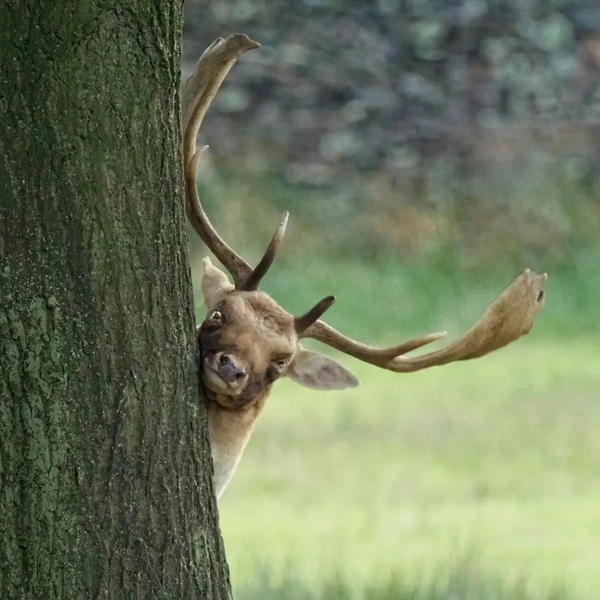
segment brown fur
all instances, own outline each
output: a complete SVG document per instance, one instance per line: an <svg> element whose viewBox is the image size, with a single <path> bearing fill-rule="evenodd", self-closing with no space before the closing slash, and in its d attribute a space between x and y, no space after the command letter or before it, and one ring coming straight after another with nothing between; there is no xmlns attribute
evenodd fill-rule
<svg viewBox="0 0 600 600"><path fill-rule="evenodd" d="M295 354L298 340L293 325L293 318L284 311L270 298L262 292L230 292L212 308L222 314L222 325L217 329L211 329L208 319L201 326L199 332L200 355L204 363L212 366L211 357L217 353L225 351L234 358L236 364L248 371L248 380L242 389L233 391L222 401L226 407L237 407L250 403L266 392L270 392L271 385L280 374L269 370L273 363L284 359L288 365Z"/></svg>

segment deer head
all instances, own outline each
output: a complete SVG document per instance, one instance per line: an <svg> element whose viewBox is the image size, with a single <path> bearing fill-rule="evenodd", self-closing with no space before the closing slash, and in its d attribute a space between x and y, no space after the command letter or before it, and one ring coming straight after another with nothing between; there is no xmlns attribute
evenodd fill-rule
<svg viewBox="0 0 600 600"><path fill-rule="evenodd" d="M199 200L196 182L197 163L206 147L196 149L196 138L205 114L227 73L243 53L260 46L242 34L233 34L225 40L219 38L204 52L183 89L184 163L186 182L187 213L191 223L204 242L231 275L233 282L206 258L203 264L202 291L208 314L198 330L202 379L210 406L209 417L217 493L221 493L237 463L250 434L252 426L274 382L281 377L288 377L306 387L323 390L344 389L358 385L358 380L342 366L326 356L305 350L300 343L303 338L313 338L337 350L380 368L402 373L411 372L456 361L477 358L505 346L528 332L544 303L543 283L548 276L535 274L526 268L486 310L481 318L460 339L440 350L419 356L407 357L408 353L443 337L445 333L429 334L390 348L375 348L349 338L326 324L321 317L336 299L329 295L302 315L294 317L258 288L281 246L288 218L285 213L261 261L254 269L223 241L210 222Z"/></svg>
<svg viewBox="0 0 600 600"><path fill-rule="evenodd" d="M255 290L239 289L230 284L225 274L205 258L203 264L202 290L208 313L199 330L199 342L203 380L205 387L214 394L217 402L230 408L241 408L263 397L279 377L286 376L307 387L326 390L341 389L358 385L357 379L344 368L328 357L303 349L298 342L304 330L334 301L332 297L325 299L306 315L294 318L266 294Z"/></svg>

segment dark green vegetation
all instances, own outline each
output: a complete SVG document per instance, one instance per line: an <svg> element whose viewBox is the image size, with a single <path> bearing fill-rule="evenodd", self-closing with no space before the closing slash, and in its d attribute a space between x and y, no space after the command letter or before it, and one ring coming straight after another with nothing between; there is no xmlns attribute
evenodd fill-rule
<svg viewBox="0 0 600 600"><path fill-rule="evenodd" d="M179 598L203 600L229 599L228 571L217 521L207 435L198 397L191 287L182 191L179 111L181 3L37 1L2 4L0 50L0 371L0 596L4 600L57 600Z"/></svg>
<svg viewBox="0 0 600 600"><path fill-rule="evenodd" d="M244 0L233 0L225 6L201 1L187 3L185 58L196 57L204 41L233 28L246 29L264 46L230 76L202 130L228 188L234 187L234 196L251 195L251 213L265 215L275 207L290 209L298 233L312 236L306 247L368 260L390 257L394 264L426 258L436 263L451 254L459 271L494 268L500 263L537 266L550 271L595 263L588 251L590 241L600 239L600 167L597 158L600 151L600 109L599 48L600 8L594 0L519 1L463 0L374 1L336 0L261 3ZM229 208L228 231L236 233L236 210Z"/></svg>

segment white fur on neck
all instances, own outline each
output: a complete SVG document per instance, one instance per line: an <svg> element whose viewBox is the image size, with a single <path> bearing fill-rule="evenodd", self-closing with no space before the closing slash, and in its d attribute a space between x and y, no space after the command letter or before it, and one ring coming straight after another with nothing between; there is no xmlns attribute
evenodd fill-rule
<svg viewBox="0 0 600 600"><path fill-rule="evenodd" d="M212 400L207 402L209 430L214 471L214 487L217 500L221 496L231 479L241 459L244 450L251 436L257 416L262 408L263 402L258 406L254 405L242 410L233 410L220 406L217 401Z"/></svg>
<svg viewBox="0 0 600 600"><path fill-rule="evenodd" d="M212 442L211 450L214 468L214 486L217 499L219 499L231 480L240 461L244 450L250 438L250 432L243 439L239 440L237 444L226 445Z"/></svg>

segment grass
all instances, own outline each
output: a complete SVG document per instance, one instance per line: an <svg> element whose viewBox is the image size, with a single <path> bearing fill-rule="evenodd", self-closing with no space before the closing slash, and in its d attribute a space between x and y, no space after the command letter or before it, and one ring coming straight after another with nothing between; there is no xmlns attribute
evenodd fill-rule
<svg viewBox="0 0 600 600"><path fill-rule="evenodd" d="M426 579L418 583L396 576L376 584L369 584L359 589L346 577L339 575L323 584L318 590L298 578L289 576L278 582L274 582L267 574L261 573L254 584L239 591L237 600L254 600L258 597L262 600L314 600L318 598L325 600L354 600L358 598L366 600L558 600L567 600L571 597L564 589L558 588L547 593L531 590L525 582L507 583L497 578L483 578L467 564L457 565L454 571L447 573L438 572L434 581Z"/></svg>
<svg viewBox="0 0 600 600"><path fill-rule="evenodd" d="M600 547L600 436L596 435L600 414L600 348L583 343L560 344L521 344L475 363L455 365L414 375L396 376L351 364L364 383L358 390L335 394L305 391L282 381L263 414L237 474L221 501L222 526L234 579L239 588L256 585L257 567L267 568L274 581L282 581L290 570L307 585L323 585L340 574L354 586L381 584L394 578L430 581L451 564L469 555L478 572L511 584L524 579L538 592L564 585L574 597L591 598L600 581L597 564Z"/></svg>
<svg viewBox="0 0 600 600"><path fill-rule="evenodd" d="M359 389L329 394L305 390L288 381L279 382L261 417L238 471L220 503L222 526L237 599L321 600L366 599L476 600L591 599L600 585L600 478L600 380L597 308L600 297L600 274L591 260L579 262L578 268L552 274L547 287L547 305L529 337L486 358L409 375L390 374L348 359L342 361L363 381ZM298 312L333 290L340 298L328 321L363 340L396 340L429 330L448 329L453 335L470 325L515 273L506 268L464 277L446 267L338 264L331 268L310 260L284 266L268 280L267 289L290 310ZM278 272L293 273L284 279Z"/></svg>

